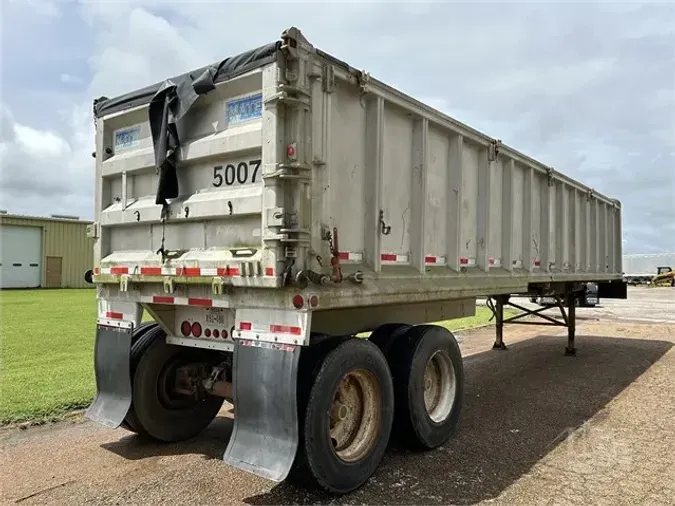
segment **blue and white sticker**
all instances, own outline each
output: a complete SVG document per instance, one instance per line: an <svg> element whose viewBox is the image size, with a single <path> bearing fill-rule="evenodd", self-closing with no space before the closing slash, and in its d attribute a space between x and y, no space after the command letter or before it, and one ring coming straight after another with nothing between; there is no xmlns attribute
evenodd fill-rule
<svg viewBox="0 0 675 506"><path fill-rule="evenodd" d="M119 130L115 134L115 151L131 149L139 146L140 142L140 127L135 127Z"/></svg>
<svg viewBox="0 0 675 506"><path fill-rule="evenodd" d="M232 100L227 103L226 117L228 125L234 125L262 117L262 94L258 92L258 94Z"/></svg>

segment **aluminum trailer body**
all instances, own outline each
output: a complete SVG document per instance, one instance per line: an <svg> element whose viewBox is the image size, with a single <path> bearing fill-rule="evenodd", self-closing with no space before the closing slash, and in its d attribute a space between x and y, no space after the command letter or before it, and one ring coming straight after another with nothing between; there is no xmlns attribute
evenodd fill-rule
<svg viewBox="0 0 675 506"><path fill-rule="evenodd" d="M675 270L675 253L660 253L658 254L635 254L623 255L622 262L623 263L624 277L629 284L649 284L656 275L658 267L671 267Z"/></svg>
<svg viewBox="0 0 675 506"><path fill-rule="evenodd" d="M474 314L476 295L496 297L497 348L502 348L503 307L510 294L555 293L567 296L583 282L597 282L614 294L621 279L621 204L457 121L313 47L296 28L290 28L277 42L120 97L96 100L96 220L89 233L95 238L95 267L86 275L98 288L98 321L95 360L98 394L87 415L96 420L170 442L192 436L208 424L226 397L236 404L235 428L224 458L229 464L280 481L293 469L335 493L358 488L377 467L392 430L429 449L443 444L457 424L462 394L461 356L454 337L446 330L425 323ZM365 331L374 331L369 339L346 338ZM157 323L140 324L144 309Z"/></svg>

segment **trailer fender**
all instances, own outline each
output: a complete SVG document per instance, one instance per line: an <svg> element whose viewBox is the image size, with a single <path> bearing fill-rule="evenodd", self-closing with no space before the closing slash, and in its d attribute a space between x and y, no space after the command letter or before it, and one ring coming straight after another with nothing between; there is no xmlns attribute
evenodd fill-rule
<svg viewBox="0 0 675 506"><path fill-rule="evenodd" d="M261 477L280 482L286 478L294 462L299 440L297 397L297 377L301 347L294 345L237 340L235 346L233 368L234 403L236 412L233 432L223 458L226 463Z"/></svg>
<svg viewBox="0 0 675 506"><path fill-rule="evenodd" d="M133 323L129 322L120 322L118 326L97 325L95 347L95 374L97 390L96 397L86 413L86 417L111 428L118 428L123 421L131 405L132 397L130 373L130 353L132 341Z"/></svg>

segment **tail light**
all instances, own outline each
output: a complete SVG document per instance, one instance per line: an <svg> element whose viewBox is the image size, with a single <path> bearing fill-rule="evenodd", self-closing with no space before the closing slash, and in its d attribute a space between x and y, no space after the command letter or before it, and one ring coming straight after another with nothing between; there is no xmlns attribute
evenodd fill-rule
<svg viewBox="0 0 675 506"><path fill-rule="evenodd" d="M192 331L192 335L197 338L201 337L202 331L201 323L195 322L192 325L191 329Z"/></svg>

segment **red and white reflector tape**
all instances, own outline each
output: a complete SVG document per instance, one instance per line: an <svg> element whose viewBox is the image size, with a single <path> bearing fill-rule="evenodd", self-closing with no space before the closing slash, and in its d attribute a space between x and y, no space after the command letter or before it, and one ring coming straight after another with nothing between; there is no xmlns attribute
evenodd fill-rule
<svg viewBox="0 0 675 506"><path fill-rule="evenodd" d="M339 258L341 261L348 262L356 262L360 263L363 261L363 257L362 253L354 252L339 252Z"/></svg>
<svg viewBox="0 0 675 506"><path fill-rule="evenodd" d="M512 266L515 268L522 268L522 260L518 260L513 260L512 262Z"/></svg>
<svg viewBox="0 0 675 506"><path fill-rule="evenodd" d="M408 255L403 255L392 253L381 253L381 262L390 263L409 263Z"/></svg>
<svg viewBox="0 0 675 506"><path fill-rule="evenodd" d="M301 327L295 326L282 325L272 324L269 329L270 333L277 334L286 334L298 336L302 335L302 331Z"/></svg>
<svg viewBox="0 0 675 506"><path fill-rule="evenodd" d="M534 260L532 265L534 266L532 267L540 267L541 265L541 264L540 260Z"/></svg>
<svg viewBox="0 0 675 506"><path fill-rule="evenodd" d="M459 265L463 267L468 267L475 266L476 264L476 260L475 258L461 257L459 259Z"/></svg>
<svg viewBox="0 0 675 506"><path fill-rule="evenodd" d="M438 256L429 255L425 256L425 264L428 265L437 265L441 266L446 264L446 257L442 256Z"/></svg>
<svg viewBox="0 0 675 506"><path fill-rule="evenodd" d="M239 266L214 267L171 267L149 266L137 266L133 267L123 266L115 266L111 267L94 267L94 275L129 275L156 276L211 277L236 277L241 276L241 271ZM275 277L275 271L273 267L264 267L264 277Z"/></svg>
<svg viewBox="0 0 675 506"><path fill-rule="evenodd" d="M226 300L208 298L186 297L176 297L169 295L158 295L156 296L141 296L140 302L144 303L153 304L179 305L183 306L204 307L215 307L230 308L230 303Z"/></svg>

